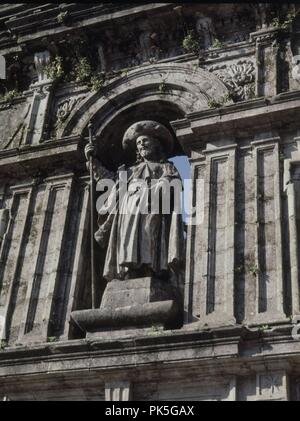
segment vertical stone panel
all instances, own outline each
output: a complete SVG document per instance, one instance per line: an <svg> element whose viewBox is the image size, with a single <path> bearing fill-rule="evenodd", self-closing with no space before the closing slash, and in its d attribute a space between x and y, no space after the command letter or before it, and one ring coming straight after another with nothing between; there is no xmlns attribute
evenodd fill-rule
<svg viewBox="0 0 300 421"><path fill-rule="evenodd" d="M57 283L55 288L51 314L51 325L49 329L49 336L60 336L67 339L69 335L70 326L69 322L71 310L75 310L78 298L80 280L86 281L84 270L84 262L87 248L89 221L88 203L89 199L89 179L84 178L77 181L71 199L71 206L70 215L68 219L67 233L63 247L65 251L63 255L61 267L61 279Z"/></svg>
<svg viewBox="0 0 300 421"><path fill-rule="evenodd" d="M289 236L290 240L289 244L290 254L291 276L291 314L298 314L300 311L300 304L299 281L299 262L298 258L299 254L298 238L297 233L297 223L296 200L296 190L295 185L296 184L292 183L287 186L288 208L289 230Z"/></svg>
<svg viewBox="0 0 300 421"><path fill-rule="evenodd" d="M195 264L201 268L203 265L203 257L206 251L205 249L203 235L204 237L203 226L203 220L201 223L196 225L197 224L192 223L188 225L187 242L187 261L191 263L186 265L185 303L185 316L186 322L192 321L192 314L199 318L201 305L200 301L201 297L201 290L200 292L201 283L200 278L201 274L195 274ZM194 164L192 171L193 175L193 191L191 192L192 198L192 207L194 208L199 204L198 200L203 202L205 199L205 195L203 190L205 171L205 165ZM197 180L200 180L199 184L197 184Z"/></svg>
<svg viewBox="0 0 300 421"><path fill-rule="evenodd" d="M234 240L235 218L235 148L230 148L229 150L218 156L206 150L206 162L197 168L195 176L204 180L204 191L197 200L204 200L204 217L198 225L190 228L193 235L187 240L191 242L188 257L188 265L190 260L192 267L190 271L191 280L188 287L194 289L185 297L192 302L189 309L192 313L190 320L200 320L200 324L211 323L221 325L234 322Z"/></svg>
<svg viewBox="0 0 300 421"><path fill-rule="evenodd" d="M255 279L252 273L248 269L251 262L255 261L256 226L255 213L255 177L253 177L254 167L252 155L249 151L241 151L237 160L236 201L236 255L234 272L235 274L235 313L238 321L241 322L244 318L255 314L255 302L256 296Z"/></svg>
<svg viewBox="0 0 300 421"><path fill-rule="evenodd" d="M278 69L278 49L274 42L274 37L272 33L264 32L266 33L254 33L252 37L256 38L256 53L257 71L257 75L256 82L257 80L256 93L257 96L272 96L278 94L278 77L277 73Z"/></svg>
<svg viewBox="0 0 300 421"><path fill-rule="evenodd" d="M47 198L44 204L42 233L39 239L39 250L38 250L34 276L33 276L29 294L27 298L28 306L25 312L26 323L23 340L47 340L49 322L51 323L50 316L55 286L57 282L61 281L61 276L60 267L61 257L66 251L63 246L63 241L66 229L66 221L69 205L69 200L72 181L72 175L65 175L46 179L47 187Z"/></svg>
<svg viewBox="0 0 300 421"><path fill-rule="evenodd" d="M35 259L33 263L34 272L29 280L29 286L26 301L26 305L22 325L22 332L26 334L32 331L35 318L40 290L42 275L46 254L46 248L47 250L49 232L53 215L53 200L50 201L50 185L46 185L41 213L40 215L38 240L36 246L35 255Z"/></svg>
<svg viewBox="0 0 300 421"><path fill-rule="evenodd" d="M52 83L48 81L49 82L43 82L32 85L33 89L32 103L30 111L26 120L27 125L24 143L27 144L37 144L41 142L45 136L45 131L47 119L49 118L49 110L51 105L52 93Z"/></svg>
<svg viewBox="0 0 300 421"><path fill-rule="evenodd" d="M253 282L256 286L255 309L255 313L251 312L246 314L249 320L260 322L269 322L284 318L283 305L282 249L281 216L281 195L278 144L270 144L268 145L261 145L256 147L253 154L256 164L256 184L255 188L257 237L256 243L256 255L254 261L249 261L246 270L252 274ZM250 296L246 298L250 301Z"/></svg>
<svg viewBox="0 0 300 421"><path fill-rule="evenodd" d="M290 267L288 268L290 271L290 278L288 278L287 289L286 294L288 311L287 315L298 316L300 313L299 269L300 261L300 253L299 249L300 229L300 164L300 139L298 135L293 139L297 146L296 150L292 151L290 159L284 159L284 188L286 192L287 202L287 216L286 218L288 223L286 227L287 232L285 236L289 239L287 246L288 248L287 253L290 259Z"/></svg>
<svg viewBox="0 0 300 421"><path fill-rule="evenodd" d="M10 336L16 340L16 331L10 331L11 327L13 313L16 306L20 306L25 297L27 284L24 280L20 278L20 274L22 266L27 250L30 252L30 248L27 249L28 240L32 215L31 211L33 192L33 184L27 185L12 186L11 189L13 193L11 209L10 210L10 219L8 229L0 251L1 259L0 276L0 285L1 289L0 302L1 330L1 335L2 339L6 339Z"/></svg>
<svg viewBox="0 0 300 421"><path fill-rule="evenodd" d="M44 193L44 186L40 186L32 196L32 201L29 212L27 226L24 238L24 244L20 251L18 272L15 279L14 292L12 295L11 310L11 318L9 330L9 343L16 342L16 341L20 342L20 338L22 334L22 326L24 309L26 304L26 297L29 283L33 276L34 272L34 267L32 264L36 251L37 238L39 234L38 229L38 223L40 216L40 211L42 204Z"/></svg>
<svg viewBox="0 0 300 421"><path fill-rule="evenodd" d="M206 312L207 314L220 311L224 308L225 293L224 276L224 268L226 268L226 230L227 216L226 197L228 170L228 159L213 159L211 171L210 213L209 230L208 257L207 295Z"/></svg>
<svg viewBox="0 0 300 421"><path fill-rule="evenodd" d="M297 266L297 278L295 275L293 281L293 306L294 312L299 312L300 308L299 284L299 276L300 254L299 242L300 236L300 175L300 166L296 164L291 166L291 174L293 194L293 200L290 204L294 206L291 210L291 216L294 209L294 235L296 239L295 258L293 267Z"/></svg>

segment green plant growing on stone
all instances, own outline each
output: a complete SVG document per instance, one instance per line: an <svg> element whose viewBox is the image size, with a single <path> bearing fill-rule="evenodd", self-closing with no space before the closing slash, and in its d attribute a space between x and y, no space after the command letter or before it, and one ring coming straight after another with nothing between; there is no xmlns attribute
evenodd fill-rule
<svg viewBox="0 0 300 421"><path fill-rule="evenodd" d="M221 106L221 104L213 99L214 98L210 98L207 103L208 107L211 108L217 108Z"/></svg>
<svg viewBox="0 0 300 421"><path fill-rule="evenodd" d="M252 264L249 264L247 268L248 270L252 275L256 277L259 272L259 269L255 263L250 263Z"/></svg>
<svg viewBox="0 0 300 421"><path fill-rule="evenodd" d="M49 336L51 337L47 337L47 342L54 343L52 342L57 342L58 341L58 337L54 336Z"/></svg>
<svg viewBox="0 0 300 421"><path fill-rule="evenodd" d="M153 325L152 324L151 329L149 333L152 335L157 335L162 334L162 332L161 327L160 329L157 325Z"/></svg>
<svg viewBox="0 0 300 421"><path fill-rule="evenodd" d="M149 63L152 64L156 63L157 60L153 57L152 57L150 58L149 59Z"/></svg>
<svg viewBox="0 0 300 421"><path fill-rule="evenodd" d="M182 42L182 46L184 49L186 51L190 53L197 53L199 50L199 42L196 36L195 35L194 31L189 31L187 35L184 38Z"/></svg>
<svg viewBox="0 0 300 421"><path fill-rule="evenodd" d="M278 17L276 17L272 19L271 25L275 28L279 28L280 26L280 21Z"/></svg>
<svg viewBox="0 0 300 421"><path fill-rule="evenodd" d="M264 332L270 329L269 325L262 325L258 327L258 329L260 332Z"/></svg>
<svg viewBox="0 0 300 421"><path fill-rule="evenodd" d="M92 91L98 91L103 88L105 80L103 77L98 77L100 76L93 75L90 79L89 85Z"/></svg>
<svg viewBox="0 0 300 421"><path fill-rule="evenodd" d="M69 14L69 12L68 11L64 11L63 13L63 11L59 13L56 18L58 23L62 24L63 23L65 22Z"/></svg>
<svg viewBox="0 0 300 421"><path fill-rule="evenodd" d="M213 41L211 48L215 49L224 47L224 45L219 39L215 38Z"/></svg>
<svg viewBox="0 0 300 421"><path fill-rule="evenodd" d="M229 102L232 98L232 95L228 92L226 93L225 93L223 97L221 97L219 101L217 101L212 98L209 99L207 103L209 108L217 108L222 106Z"/></svg>
<svg viewBox="0 0 300 421"><path fill-rule="evenodd" d="M288 12L284 20L277 17L273 18L272 22L271 23L272 26L277 29L286 29L292 24L295 19L298 12L293 11L289 11L291 12Z"/></svg>
<svg viewBox="0 0 300 421"><path fill-rule="evenodd" d="M92 75L92 69L90 64L87 58L85 57L80 57L78 62L76 63L73 71L72 74L73 77L76 82L85 82L91 79Z"/></svg>
<svg viewBox="0 0 300 421"><path fill-rule="evenodd" d="M1 341L0 339L0 350L4 350L7 346L8 348L8 343L7 341L2 339Z"/></svg>
<svg viewBox="0 0 300 421"><path fill-rule="evenodd" d="M48 78L54 81L58 80L64 75L63 64L63 60L61 56L55 56L45 67L45 72Z"/></svg>
<svg viewBox="0 0 300 421"><path fill-rule="evenodd" d="M9 103L11 103L14 98L20 95L20 93L15 89L13 90L7 91L5 94L0 97L0 100Z"/></svg>
<svg viewBox="0 0 300 421"><path fill-rule="evenodd" d="M160 94L165 94L167 90L167 86L165 82L161 82L163 83L160 83L159 87L158 87Z"/></svg>
<svg viewBox="0 0 300 421"><path fill-rule="evenodd" d="M225 93L221 100L221 103L224 104L228 103L232 98L232 96L230 92L226 92L228 93Z"/></svg>

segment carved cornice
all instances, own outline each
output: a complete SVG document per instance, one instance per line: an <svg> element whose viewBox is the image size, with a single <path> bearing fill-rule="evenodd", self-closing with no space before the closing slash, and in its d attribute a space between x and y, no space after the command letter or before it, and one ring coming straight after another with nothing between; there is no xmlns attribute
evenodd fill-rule
<svg viewBox="0 0 300 421"><path fill-rule="evenodd" d="M286 30L271 27L265 30L261 30L250 34L250 40L252 41L256 41L256 43L264 43L268 44L273 42L273 41L277 39L279 31L285 31L286 33Z"/></svg>
<svg viewBox="0 0 300 421"><path fill-rule="evenodd" d="M240 128L254 132L263 127L271 125L275 127L289 123L290 125L295 124L299 120L295 116L300 114L300 91L294 91L280 94L274 97L268 99L264 98L259 98L219 108L190 113L185 119L175 121L171 123L180 142L187 148L194 143L196 139L199 140L199 136L213 137L217 134L226 132L227 134L234 133Z"/></svg>
<svg viewBox="0 0 300 421"><path fill-rule="evenodd" d="M8 9L5 18L5 25L8 30L0 34L0 49L15 48L21 43L25 43L42 38L65 33L73 29L77 31L81 28L115 20L121 19L127 16L136 16L142 13L155 9L172 8L172 4L162 3L156 4L151 3L137 6L130 3L104 3L100 4L70 3L61 5L57 3L47 3L32 7L28 4L25 10L17 11L15 15L10 15ZM68 12L68 23L59 21L58 16L61 13Z"/></svg>

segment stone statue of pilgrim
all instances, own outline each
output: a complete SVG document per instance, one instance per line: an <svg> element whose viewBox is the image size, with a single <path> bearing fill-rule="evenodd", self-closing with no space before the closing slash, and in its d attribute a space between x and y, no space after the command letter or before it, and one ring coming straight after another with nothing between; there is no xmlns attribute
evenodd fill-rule
<svg viewBox="0 0 300 421"><path fill-rule="evenodd" d="M130 147L136 150L137 160L135 164L129 167L121 166L116 174L107 170L95 156L95 148L89 144L84 148L87 160L93 154L93 173L96 181L108 177L116 180L115 188L118 193L120 185L120 171L126 175L127 185L126 193L117 200L116 207L109 213L105 215L98 211L98 229L94 237L101 247L106 248L106 256L103 275L108 281L115 279L132 279L147 276L154 276L161 279L169 279L171 271L176 273L182 266L184 258L184 230L181 212L178 212L178 207L174 208L174 190L170 188L170 213L162 213L161 205L154 214L151 210L147 213L142 209L143 197L151 206L151 189L159 188L175 179L181 181L179 173L173 164L166 159L173 147L173 136L167 128L158 122L146 120L138 122L129 127L124 135L122 144L124 149ZM138 180L144 181L142 192ZM127 211L135 208L134 212Z"/></svg>

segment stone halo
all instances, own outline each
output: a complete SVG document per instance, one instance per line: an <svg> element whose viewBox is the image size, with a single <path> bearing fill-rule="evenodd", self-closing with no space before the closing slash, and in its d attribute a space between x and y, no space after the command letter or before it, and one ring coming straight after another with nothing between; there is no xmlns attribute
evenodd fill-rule
<svg viewBox="0 0 300 421"><path fill-rule="evenodd" d="M174 141L173 137L171 133L165 126L160 123L156 121L148 120L144 120L135 123L130 126L126 131L123 137L122 144L124 149L136 147L136 141L139 136L144 135L148 135L157 139L158 139L163 146L165 153L170 153L173 148Z"/></svg>

